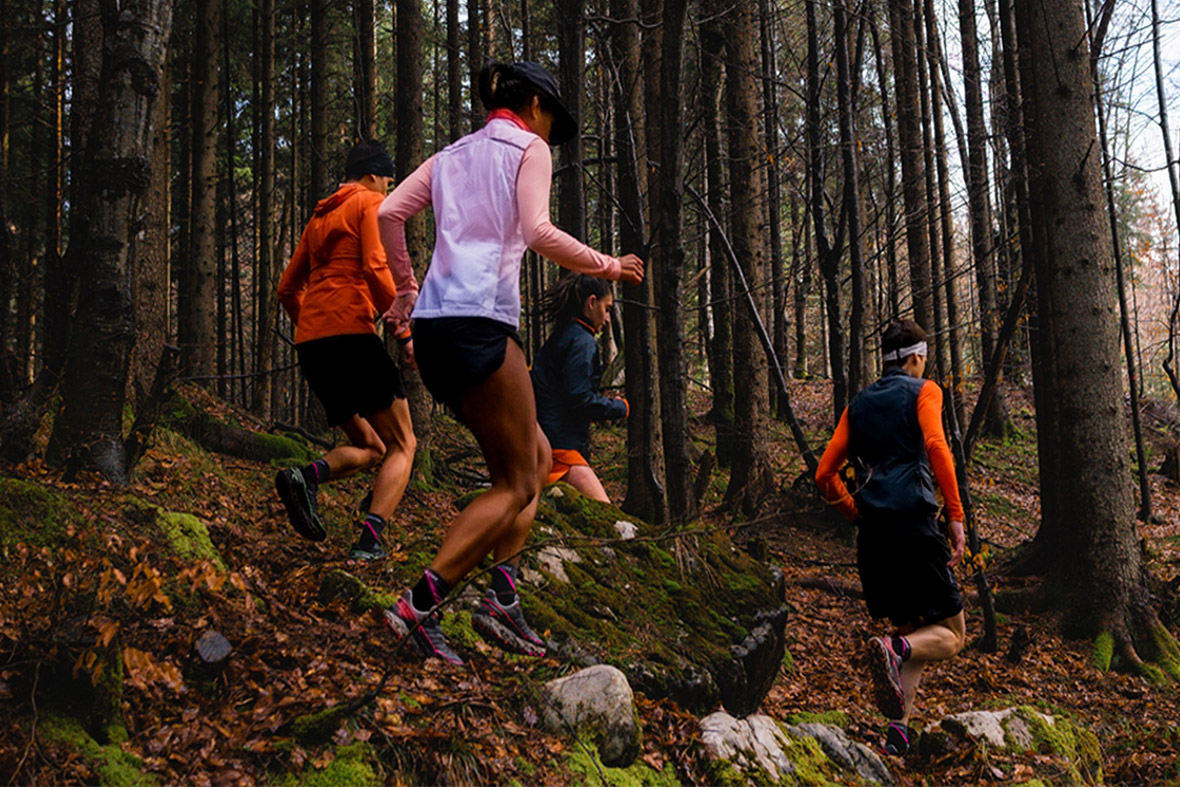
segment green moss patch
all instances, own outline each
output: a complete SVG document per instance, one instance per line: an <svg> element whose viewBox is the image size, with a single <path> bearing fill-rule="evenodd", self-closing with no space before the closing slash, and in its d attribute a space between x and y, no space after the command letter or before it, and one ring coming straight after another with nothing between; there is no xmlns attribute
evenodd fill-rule
<svg viewBox="0 0 1180 787"><path fill-rule="evenodd" d="M76 526L82 523L81 515L69 499L52 489L37 483L13 478L0 478L0 544L6 547L21 543L39 547L56 547L68 539L67 532L71 524Z"/></svg>
<svg viewBox="0 0 1180 787"><path fill-rule="evenodd" d="M382 783L372 764L373 756L370 747L365 744L356 743L334 749L333 758L322 770L309 766L297 773L286 773L274 776L272 783L284 787L368 787L378 785Z"/></svg>
<svg viewBox="0 0 1180 787"><path fill-rule="evenodd" d="M49 715L38 727L39 732L47 741L67 747L82 756L91 766L99 778L100 783L112 787L129 787L133 785L154 785L160 783L154 775L143 771L143 762L136 757L124 751L115 743L102 745L87 733L80 721L69 716Z"/></svg>
<svg viewBox="0 0 1180 787"><path fill-rule="evenodd" d="M1053 723L1048 723L1042 715L1029 706L1022 706L1016 709L1016 714L1027 722L1032 733L1035 749L1040 753L1061 756L1066 760L1071 782L1077 784L1100 784L1104 781L1101 760L1101 749L1096 735L1062 714L1053 716Z"/></svg>
<svg viewBox="0 0 1180 787"><path fill-rule="evenodd" d="M611 787L677 787L680 783L676 777L674 767L670 764L665 765L663 769L658 771L640 760L625 768L614 768L603 765L599 759L597 750L592 743L580 744L572 745L567 752L565 763L572 777L568 783L573 787L598 787L605 784Z"/></svg>

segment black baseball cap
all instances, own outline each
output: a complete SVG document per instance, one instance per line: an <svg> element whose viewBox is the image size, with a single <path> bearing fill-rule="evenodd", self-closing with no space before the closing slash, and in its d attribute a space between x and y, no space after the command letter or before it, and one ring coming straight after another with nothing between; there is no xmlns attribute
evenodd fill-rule
<svg viewBox="0 0 1180 787"><path fill-rule="evenodd" d="M511 64L512 71L531 83L541 95L545 106L554 116L554 123L550 135L549 143L554 146L559 145L572 138L579 132L577 122L562 101L556 80L540 64L530 61L516 61Z"/></svg>

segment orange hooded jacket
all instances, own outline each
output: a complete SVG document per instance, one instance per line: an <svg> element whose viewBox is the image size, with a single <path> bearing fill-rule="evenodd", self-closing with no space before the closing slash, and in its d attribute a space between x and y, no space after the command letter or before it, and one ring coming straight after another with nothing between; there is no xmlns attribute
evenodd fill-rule
<svg viewBox="0 0 1180 787"><path fill-rule="evenodd" d="M295 324L295 342L301 343L328 336L376 333L375 318L386 311L394 300L396 290L378 230L377 210L385 197L355 182L341 184L335 193L319 202L279 283L277 297Z"/></svg>

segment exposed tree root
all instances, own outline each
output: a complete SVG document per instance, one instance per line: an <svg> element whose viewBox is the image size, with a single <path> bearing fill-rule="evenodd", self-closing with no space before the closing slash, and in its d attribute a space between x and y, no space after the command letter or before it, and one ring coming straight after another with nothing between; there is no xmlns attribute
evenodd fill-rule
<svg viewBox="0 0 1180 787"><path fill-rule="evenodd" d="M1140 675L1158 686L1180 681L1180 645L1153 609L1145 605L1138 605L1132 612L1134 619L1131 627L1121 623L1111 623L1098 634L1093 643L1092 653L1096 666L1105 671L1113 668L1121 671Z"/></svg>

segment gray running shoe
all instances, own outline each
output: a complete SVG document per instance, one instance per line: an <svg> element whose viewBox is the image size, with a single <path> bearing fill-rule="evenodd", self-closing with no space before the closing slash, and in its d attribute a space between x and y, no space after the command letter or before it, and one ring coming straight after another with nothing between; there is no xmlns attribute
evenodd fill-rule
<svg viewBox="0 0 1180 787"><path fill-rule="evenodd" d="M310 487L299 468L288 468L278 472L275 478L275 487L286 510L290 522L297 532L312 541L322 541L326 539L327 533L319 516L316 505L316 490L314 486Z"/></svg>
<svg viewBox="0 0 1180 787"><path fill-rule="evenodd" d="M350 559L364 561L377 561L385 558L389 555L383 548L379 542L368 548L362 547L359 541L351 547L350 554Z"/></svg>
<svg viewBox="0 0 1180 787"><path fill-rule="evenodd" d="M891 639L883 637L873 637L867 643L866 654L874 689L874 699L877 707L883 715L890 719L901 719L904 714L904 699L900 673L903 658L893 650Z"/></svg>
<svg viewBox="0 0 1180 787"><path fill-rule="evenodd" d="M494 589L489 589L472 618L472 627L488 641L507 651L530 656L543 657L546 653L545 642L531 630L522 613L519 596L512 604L505 606L500 603Z"/></svg>
<svg viewBox="0 0 1180 787"><path fill-rule="evenodd" d="M411 604L411 594L408 590L403 597L392 607L384 610L384 618L387 625L395 635L402 639L412 632L412 639L422 656L440 658L451 664L461 666L464 662L446 643L437 614L423 614L416 611Z"/></svg>

